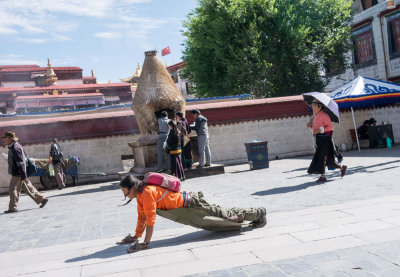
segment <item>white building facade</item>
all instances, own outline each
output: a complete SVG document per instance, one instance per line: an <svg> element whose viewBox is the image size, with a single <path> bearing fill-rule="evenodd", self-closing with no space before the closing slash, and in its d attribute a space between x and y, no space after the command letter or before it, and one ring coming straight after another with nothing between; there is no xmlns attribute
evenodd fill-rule
<svg viewBox="0 0 400 277"><path fill-rule="evenodd" d="M355 13L352 26L352 33L353 49L351 53L352 67L342 74L334 77L329 84L325 87L325 91L332 91L359 76L369 77L375 79L386 81L400 83L400 0L391 1L379 0L353 0L353 9ZM388 8L391 3L392 8Z"/></svg>

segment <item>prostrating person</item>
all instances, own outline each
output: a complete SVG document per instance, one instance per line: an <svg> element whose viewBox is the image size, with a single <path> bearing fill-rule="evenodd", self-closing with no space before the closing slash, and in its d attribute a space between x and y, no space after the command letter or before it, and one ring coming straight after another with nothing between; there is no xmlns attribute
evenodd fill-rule
<svg viewBox="0 0 400 277"><path fill-rule="evenodd" d="M308 169L308 174L320 174L319 180L318 178L316 182L323 182L327 181L325 173L325 170L327 166L331 168L339 168L341 171L341 178L345 175L347 169L346 165L341 165L335 161L334 148L332 140L332 136L334 128L330 118L328 114L323 111L325 107L322 103L315 99L314 99L311 105L313 111L314 117L312 124L308 122L307 127L311 128L315 137L316 149L311 163Z"/></svg>
<svg viewBox="0 0 400 277"><path fill-rule="evenodd" d="M49 200L39 193L29 180L27 175L26 168L26 155L20 143L18 143L18 137L12 132L6 132L2 138L5 142L8 147L8 172L11 176L9 188L10 201L8 210L4 211L4 213L11 213L18 212L18 203L21 189L29 196L39 205L40 203L40 208L44 207Z"/></svg>
<svg viewBox="0 0 400 277"><path fill-rule="evenodd" d="M175 192L160 186L152 185L147 185L135 177L128 175L121 180L120 187L125 197L130 198L127 203L136 198L137 202L137 210L138 216L135 234L134 236L128 235L116 244L124 244L133 243L128 249L128 253L134 252L148 248L152 237L156 219L156 215L159 211L168 213L169 212L174 213L170 218L181 223L208 230L210 230L210 220L220 227L214 231L232 230L232 225L236 227L245 221L249 221L253 227L264 227L267 223L265 207L257 208L235 208L225 209L217 205L211 204L206 201L202 192ZM139 243L138 240L145 231L144 243Z"/></svg>

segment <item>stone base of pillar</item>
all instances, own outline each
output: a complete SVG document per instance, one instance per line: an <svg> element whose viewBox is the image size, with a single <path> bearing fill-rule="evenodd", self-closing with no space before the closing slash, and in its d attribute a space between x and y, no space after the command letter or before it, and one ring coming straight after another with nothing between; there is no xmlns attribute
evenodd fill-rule
<svg viewBox="0 0 400 277"><path fill-rule="evenodd" d="M157 170L157 135L146 135L140 137L136 140L128 144L132 149L134 161L134 167L131 168L130 172L142 174L151 171Z"/></svg>

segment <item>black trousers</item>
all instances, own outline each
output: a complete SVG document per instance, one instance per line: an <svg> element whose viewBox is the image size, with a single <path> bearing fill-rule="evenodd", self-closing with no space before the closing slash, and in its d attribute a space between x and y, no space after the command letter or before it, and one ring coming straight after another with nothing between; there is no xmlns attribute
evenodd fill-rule
<svg viewBox="0 0 400 277"><path fill-rule="evenodd" d="M335 153L331 135L323 134L318 134L315 136L316 140L316 150L313 157L312 161L308 169L308 174L325 174L325 170L326 166L333 168L340 168L340 164L336 163L334 153Z"/></svg>

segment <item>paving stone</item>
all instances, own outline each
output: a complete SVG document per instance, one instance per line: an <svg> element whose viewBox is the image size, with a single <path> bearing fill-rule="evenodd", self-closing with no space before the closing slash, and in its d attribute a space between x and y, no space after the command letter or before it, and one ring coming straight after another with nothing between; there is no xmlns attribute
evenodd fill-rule
<svg viewBox="0 0 400 277"><path fill-rule="evenodd" d="M271 264L267 263L261 263L263 264L258 264L241 267L242 271L245 272L247 276L251 277L262 276L274 276L278 277L282 276L282 277L287 275L284 274L278 269L272 266Z"/></svg>
<svg viewBox="0 0 400 277"><path fill-rule="evenodd" d="M290 259L286 260L282 260L277 262L273 262L272 265L276 266L278 268L286 274L290 275L295 274L297 274L301 272L311 271L315 271L316 269L314 266L305 261L301 259Z"/></svg>
<svg viewBox="0 0 400 277"><path fill-rule="evenodd" d="M400 172L392 165L399 162L400 147L394 146L388 156L386 149L370 150L346 153L345 160L351 169L345 178L338 178L338 172L328 173L329 182L315 186L315 177L306 174L306 167L310 161L310 157L271 161L269 170L249 171L248 165L226 166L226 174L187 180L184 184L187 191L203 191L208 201L225 207L238 206L266 206L268 213L268 224L266 228L223 234L203 231L167 220L158 216L151 249L129 255L125 252L127 246L115 246L115 241L129 232L134 233L137 218L135 202L122 208L117 206L123 203L121 191L104 189L109 183L75 187L60 191L45 191L50 200L45 209L39 209L26 195L22 195L19 205L20 212L12 215L0 215L0 263L17 266L0 269L0 276L26 275L30 274L53 276L166 276L211 276L219 273L223 276L308 276L399 276L397 268L400 250L400 229L398 219L400 215L400 187L393 180L400 179ZM0 204L7 207L9 197L0 197ZM28 261L25 265L19 263L20 259ZM247 180L244 191L243 180Z"/></svg>

